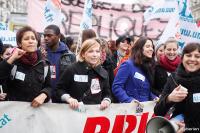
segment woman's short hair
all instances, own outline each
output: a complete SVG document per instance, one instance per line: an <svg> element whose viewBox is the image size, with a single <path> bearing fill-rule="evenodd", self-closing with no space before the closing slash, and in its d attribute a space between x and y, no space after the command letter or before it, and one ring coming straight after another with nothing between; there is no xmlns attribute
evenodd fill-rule
<svg viewBox="0 0 200 133"><path fill-rule="evenodd" d="M29 26L26 26L22 28L17 31L16 36L17 45L21 44L22 38L23 37L25 32L29 31L33 32L35 36L37 41L39 42L39 37L37 33L33 28Z"/></svg>
<svg viewBox="0 0 200 133"><path fill-rule="evenodd" d="M112 53L108 46L108 43L105 39L101 38L99 39L98 39L101 46L101 49L105 49L107 55L111 55Z"/></svg>
<svg viewBox="0 0 200 133"><path fill-rule="evenodd" d="M157 53L159 49L160 48L166 44L162 43L161 44L157 44L155 47L155 53Z"/></svg>
<svg viewBox="0 0 200 133"><path fill-rule="evenodd" d="M91 38L95 38L96 36L96 34L94 30L92 29L85 29L87 30L83 30L82 35L82 43L86 40Z"/></svg>
<svg viewBox="0 0 200 133"><path fill-rule="evenodd" d="M171 38L168 38L166 42L164 44L164 50L166 48L167 44L172 43L178 44L177 45L177 49L179 46L177 40L173 37L169 37Z"/></svg>
<svg viewBox="0 0 200 133"><path fill-rule="evenodd" d="M152 42L153 48L154 50L154 47L152 39L151 39L147 37L140 37L136 42L134 46L133 48L132 46L131 54L131 58L135 61L133 62L137 65L141 65L143 63L143 59L146 57L143 55L143 48L145 44L147 41L148 40L150 40ZM155 54L153 51L153 54L152 59L154 58Z"/></svg>
<svg viewBox="0 0 200 133"><path fill-rule="evenodd" d="M181 55L182 59L184 55L192 52L196 50L198 50L199 53L200 51L200 43L190 43L186 44L187 45L183 48L182 57Z"/></svg>
<svg viewBox="0 0 200 133"><path fill-rule="evenodd" d="M88 39L84 41L82 45L78 54L78 61L82 62L85 61L84 57L82 56L87 50L96 45L99 45L99 49L100 47L100 43L95 39L97 38L91 38L93 39ZM100 58L99 60L99 65L100 63Z"/></svg>

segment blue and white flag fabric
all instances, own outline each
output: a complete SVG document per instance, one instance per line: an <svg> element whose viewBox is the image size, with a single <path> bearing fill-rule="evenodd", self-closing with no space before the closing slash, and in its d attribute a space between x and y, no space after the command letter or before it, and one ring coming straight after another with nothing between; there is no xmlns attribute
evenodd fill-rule
<svg viewBox="0 0 200 133"><path fill-rule="evenodd" d="M144 12L144 25L146 25L151 19L162 18L170 18L173 13L175 12L176 6L176 0L155 0L157 1Z"/></svg>
<svg viewBox="0 0 200 133"><path fill-rule="evenodd" d="M85 0L84 10L83 15L82 22L81 20L80 27L81 31L87 29L91 29L92 27L92 0Z"/></svg>
<svg viewBox="0 0 200 133"><path fill-rule="evenodd" d="M190 6L189 0L178 0L179 10L179 16L180 30L181 38L180 36L180 41L185 42L187 44L189 42L200 42L200 30L197 25L196 22L197 21L193 18L192 13L189 6Z"/></svg>
<svg viewBox="0 0 200 133"><path fill-rule="evenodd" d="M172 13L169 20L167 25L166 25L165 29L159 39L157 43L157 44L161 44L166 42L169 39L167 38L173 37L177 39L175 40L180 40L181 38L180 29L179 14L178 7L178 3L176 2L175 1L174 6L175 8L174 13Z"/></svg>
<svg viewBox="0 0 200 133"><path fill-rule="evenodd" d="M8 23L0 22L0 31L3 31L8 30Z"/></svg>
<svg viewBox="0 0 200 133"><path fill-rule="evenodd" d="M175 8L176 9L172 11L174 12L170 12L171 15L170 15L168 23L163 33L158 42L158 44L163 43L170 37L174 37L179 41L179 45L180 45L182 49L186 43L191 42L200 42L200 33L196 23L192 15L189 5L189 0L165 0L166 3L167 3L170 1L175 3L171 5L171 8ZM149 20L157 18L164 18L165 14L169 14L169 12L163 12L163 14L159 16L158 13L156 16L156 10L155 13L152 13L150 18L148 15L144 16L146 21L147 24ZM163 3L165 4L160 5L156 5L161 7L159 8L163 8L163 6L168 5L168 4ZM149 12L149 9L146 11L147 12ZM152 7L149 8L151 8L152 10ZM146 14L148 13L144 13Z"/></svg>
<svg viewBox="0 0 200 133"><path fill-rule="evenodd" d="M47 25L54 24L58 26L60 25L63 20L64 22L65 16L62 14L61 9L61 0L47 0L46 5L45 3L44 13L45 25Z"/></svg>

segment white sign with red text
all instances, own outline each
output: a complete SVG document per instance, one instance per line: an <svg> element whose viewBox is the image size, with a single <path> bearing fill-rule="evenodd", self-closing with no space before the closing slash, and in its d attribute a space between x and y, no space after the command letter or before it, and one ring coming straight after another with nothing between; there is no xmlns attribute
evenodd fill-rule
<svg viewBox="0 0 200 133"><path fill-rule="evenodd" d="M97 132L106 133L110 132L115 133L129 132L138 133L144 133L146 126L147 122L153 115L153 109L155 105L155 102L144 102L144 107L142 113L136 113L136 104L131 103L127 104L111 104L109 108L103 111L99 109L99 105L81 105L84 110L80 109L80 110L71 110L67 104L55 104L49 103L45 104L38 108L34 108L30 106L30 103L26 102L0 102L0 132L3 133L55 133L95 133Z"/></svg>

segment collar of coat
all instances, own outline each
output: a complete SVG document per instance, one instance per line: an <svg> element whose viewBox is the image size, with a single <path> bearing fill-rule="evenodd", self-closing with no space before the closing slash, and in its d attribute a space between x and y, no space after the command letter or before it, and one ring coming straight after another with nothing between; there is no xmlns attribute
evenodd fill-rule
<svg viewBox="0 0 200 133"><path fill-rule="evenodd" d="M84 65L82 66L84 66L86 70L94 70L101 78L106 79L108 78L108 75L106 71L101 65L102 64L100 64L93 68L90 66L89 65L89 64L84 61L85 62L79 62Z"/></svg>

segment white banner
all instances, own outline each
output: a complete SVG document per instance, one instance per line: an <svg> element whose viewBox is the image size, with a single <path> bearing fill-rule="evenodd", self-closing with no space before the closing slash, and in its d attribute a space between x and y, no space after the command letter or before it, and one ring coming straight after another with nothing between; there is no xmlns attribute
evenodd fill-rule
<svg viewBox="0 0 200 133"><path fill-rule="evenodd" d="M10 44L14 46L18 45L16 43L16 33L9 30L0 30L0 39L2 40L3 44Z"/></svg>
<svg viewBox="0 0 200 133"><path fill-rule="evenodd" d="M145 19L144 24L146 25L150 20L158 18L167 18L171 17L174 12L175 12L177 1L175 0L159 0L157 1L144 12L144 21Z"/></svg>
<svg viewBox="0 0 200 133"><path fill-rule="evenodd" d="M139 3L135 3L129 4L125 2L130 0L118 0L124 3L115 3L119 1L117 0L109 0L105 2L98 1L94 0L93 2L92 17L92 28L96 33L98 37L107 39L111 39L115 40L120 36L125 34L128 35L147 36L155 40L158 39L167 23L167 21L160 19L155 19L147 25L143 25L144 20L143 15L144 11L156 0L139 0ZM82 20L84 8L85 0L61 0L61 4L62 8L61 11L64 15L66 19L62 23L60 27L62 33L69 36L75 37L79 36L80 28L80 23ZM42 21L44 18L44 10L46 1L38 0L28 0L28 25L32 26L35 30L42 33L45 27L44 24L46 24ZM37 19L37 21L32 21ZM113 3L108 3L111 2Z"/></svg>
<svg viewBox="0 0 200 133"><path fill-rule="evenodd" d="M152 117L153 113L153 109L155 105L155 102L143 102L144 106L143 113L136 113L136 104L131 103L127 104L113 104L107 109L102 111L99 109L99 105L85 105L85 111L79 112L81 111L76 111L69 108L67 104L56 104L48 103L38 108L31 108L30 103L24 102L0 102L0 132L3 133L82 133L80 132L87 133L92 133L96 132L107 133L120 133L124 132L139 133L144 133L146 126L148 120Z"/></svg>

